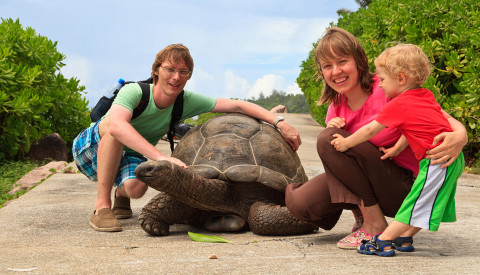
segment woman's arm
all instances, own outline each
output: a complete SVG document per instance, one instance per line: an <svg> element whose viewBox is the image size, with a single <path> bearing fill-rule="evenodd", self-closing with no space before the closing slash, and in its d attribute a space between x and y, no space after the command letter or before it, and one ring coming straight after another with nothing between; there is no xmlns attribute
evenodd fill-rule
<svg viewBox="0 0 480 275"><path fill-rule="evenodd" d="M427 151L426 158L434 160L430 164L438 164L445 163L440 167L444 168L447 167L453 163L456 159L468 141L468 137L467 132L463 124L444 111L442 111L449 122L454 132L445 132L440 134L435 137L433 141L433 145L443 142L439 146Z"/></svg>
<svg viewBox="0 0 480 275"><path fill-rule="evenodd" d="M269 111L258 105L248 102L240 100L235 100L220 98L218 98L215 106L211 112L240 113L245 114L266 122L272 125L277 117L277 115ZM280 131L283 137L292 148L293 150L297 151L301 143L300 135L296 129L290 125L285 121L279 121L276 126Z"/></svg>

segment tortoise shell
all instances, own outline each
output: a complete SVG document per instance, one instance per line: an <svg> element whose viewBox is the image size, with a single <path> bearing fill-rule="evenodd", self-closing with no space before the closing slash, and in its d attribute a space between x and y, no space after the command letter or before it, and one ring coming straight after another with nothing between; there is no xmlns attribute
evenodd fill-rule
<svg viewBox="0 0 480 275"><path fill-rule="evenodd" d="M260 183L280 191L284 191L287 184L295 182L306 182L307 178L298 156L275 128L271 125L242 114L226 114L211 119L204 124L194 127L183 137L173 152L172 156L180 159L188 165L190 170L206 178L216 178L233 183Z"/></svg>

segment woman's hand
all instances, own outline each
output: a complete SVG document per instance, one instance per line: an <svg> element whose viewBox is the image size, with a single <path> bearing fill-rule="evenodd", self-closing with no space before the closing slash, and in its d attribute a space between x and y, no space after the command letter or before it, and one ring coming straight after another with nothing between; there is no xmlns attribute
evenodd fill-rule
<svg viewBox="0 0 480 275"><path fill-rule="evenodd" d="M328 122L326 128L335 127L340 129L345 127L346 123L346 122L345 118L336 117L334 118L333 118L329 121Z"/></svg>
<svg viewBox="0 0 480 275"><path fill-rule="evenodd" d="M443 110L442 112L447 120L448 120L454 132L445 132L438 135L434 138L432 145L436 145L441 142L441 144L434 148L426 152L426 158L434 160L430 164L442 164L440 168L445 168L452 164L456 159L459 155L463 148L468 142L468 136L465 127L459 121L455 119Z"/></svg>
<svg viewBox="0 0 480 275"><path fill-rule="evenodd" d="M426 156L427 159L432 159L431 164L442 164L440 168L445 168L452 164L456 159L459 155L468 140L463 133L459 132L445 132L436 136L433 141L432 145L435 145L441 142L441 144L436 147L432 149L427 151Z"/></svg>

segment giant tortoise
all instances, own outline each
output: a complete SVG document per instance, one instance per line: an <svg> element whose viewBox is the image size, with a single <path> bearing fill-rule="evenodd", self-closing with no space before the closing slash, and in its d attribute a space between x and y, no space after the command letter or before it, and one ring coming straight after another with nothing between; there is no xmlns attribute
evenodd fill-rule
<svg viewBox="0 0 480 275"><path fill-rule="evenodd" d="M285 206L284 193L287 184L294 182L306 182L307 178L298 156L285 141L277 130L269 124L257 120L249 116L238 114L229 114L212 118L207 122L192 129L179 142L172 155L188 165L188 170L167 161L148 161L138 166L135 171L136 177L151 187L161 192L144 207L139 217L142 228L151 235L163 236L169 234L169 225L183 223L199 226L215 231L232 231L241 229L246 220L252 232L262 235L287 235L308 233L318 229L314 225L298 220L290 214ZM227 225L223 226L222 216L234 218L226 221Z"/></svg>

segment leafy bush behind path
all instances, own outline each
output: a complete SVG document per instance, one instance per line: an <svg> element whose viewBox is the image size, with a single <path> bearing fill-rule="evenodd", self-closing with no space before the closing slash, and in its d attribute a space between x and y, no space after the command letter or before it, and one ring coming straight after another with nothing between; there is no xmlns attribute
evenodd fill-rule
<svg viewBox="0 0 480 275"><path fill-rule="evenodd" d="M58 132L66 142L69 147L76 135L89 124L88 109L88 102L82 96L82 92L85 88L79 85L79 81L75 78L67 79L58 71L64 64L65 56L57 51L56 47L57 43L37 34L34 29L28 27L24 30L19 20L3 19L0 25L0 145L0 160L21 158L28 152L32 143L53 132Z"/></svg>

